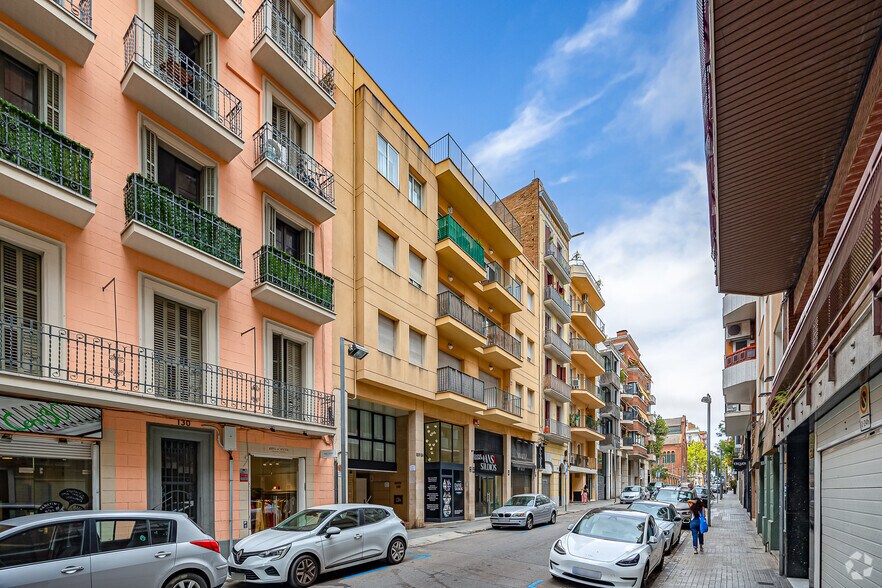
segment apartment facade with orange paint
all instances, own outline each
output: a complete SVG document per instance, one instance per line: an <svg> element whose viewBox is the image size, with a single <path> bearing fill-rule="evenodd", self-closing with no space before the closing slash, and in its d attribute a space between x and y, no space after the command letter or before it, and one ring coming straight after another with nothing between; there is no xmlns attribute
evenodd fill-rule
<svg viewBox="0 0 882 588"><path fill-rule="evenodd" d="M330 323L335 318L330 229L335 212L332 156L334 11L329 0L127 0L111 3L19 1L0 7L0 59L4 73L0 109L0 242L2 295L0 381L2 456L0 471L0 518L68 508L134 509L155 508L185 511L224 545L305 506L333 499L333 458L326 458L338 418L332 393Z"/></svg>

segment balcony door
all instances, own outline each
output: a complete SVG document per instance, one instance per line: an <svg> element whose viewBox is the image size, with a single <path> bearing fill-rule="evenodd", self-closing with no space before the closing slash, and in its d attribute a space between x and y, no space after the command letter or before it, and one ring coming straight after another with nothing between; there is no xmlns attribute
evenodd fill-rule
<svg viewBox="0 0 882 588"><path fill-rule="evenodd" d="M309 160L305 156L310 151L305 144L307 134L305 124L298 119L290 109L273 101L272 106L271 120L272 130L271 137L268 137L266 157L283 168L314 191L318 191L319 187L316 183L309 167Z"/></svg>
<svg viewBox="0 0 882 588"><path fill-rule="evenodd" d="M43 65L26 63L0 50L0 97L20 109L42 120L55 130L61 130L61 78L59 74Z"/></svg>
<svg viewBox="0 0 882 588"><path fill-rule="evenodd" d="M288 0L272 0L271 33L273 38L288 56L304 69L308 67L308 50L305 42L306 36L304 15Z"/></svg>
<svg viewBox="0 0 882 588"><path fill-rule="evenodd" d="M145 176L182 198L189 201L210 212L217 213L216 182L216 168L201 165L181 152L157 137L156 133L147 128L142 129L142 171Z"/></svg>
<svg viewBox="0 0 882 588"><path fill-rule="evenodd" d="M267 244L312 268L315 266L314 243L314 232L307 227L294 222L288 217L281 214L271 205L267 204L266 217L267 234L266 239Z"/></svg>
<svg viewBox="0 0 882 588"><path fill-rule="evenodd" d="M160 296L154 295L154 386L156 395L186 402L200 404L204 402L202 387L203 381L203 311Z"/></svg>
<svg viewBox="0 0 882 588"><path fill-rule="evenodd" d="M215 43L213 33L203 34L189 26L184 26L178 16L157 4L153 6L154 13L153 28L155 36L153 49L154 63L154 73L202 110L215 115L217 111L216 104L217 96L214 86L215 71L214 47Z"/></svg>
<svg viewBox="0 0 882 588"><path fill-rule="evenodd" d="M274 333L272 340L272 377L274 381L271 404L273 415L279 417L297 420L304 420L304 398L302 389L304 385L304 346L300 343L286 337L278 333Z"/></svg>
<svg viewBox="0 0 882 588"><path fill-rule="evenodd" d="M0 369L38 375L41 371L41 328L39 324L41 320L41 257L35 253L4 242L0 241L0 326Z"/></svg>

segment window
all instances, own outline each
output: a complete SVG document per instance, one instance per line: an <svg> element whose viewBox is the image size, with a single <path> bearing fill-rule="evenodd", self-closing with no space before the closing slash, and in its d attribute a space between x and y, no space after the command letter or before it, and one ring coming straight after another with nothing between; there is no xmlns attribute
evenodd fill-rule
<svg viewBox="0 0 882 588"><path fill-rule="evenodd" d="M515 331L513 338L517 344L516 346L517 354L520 358L522 352L523 346L523 334L519 331Z"/></svg>
<svg viewBox="0 0 882 588"><path fill-rule="evenodd" d="M531 290L527 289L526 305L527 309L531 311L533 310L534 294Z"/></svg>
<svg viewBox="0 0 882 588"><path fill-rule="evenodd" d="M0 97L24 111L36 116L54 129L61 130L61 104L62 82L60 73L23 55L21 60L0 50ZM24 40L29 53L33 53L33 48Z"/></svg>
<svg viewBox="0 0 882 588"><path fill-rule="evenodd" d="M412 285L418 288L422 288L423 276L423 259L413 251L409 251L409 280Z"/></svg>
<svg viewBox="0 0 882 588"><path fill-rule="evenodd" d="M329 527L336 527L342 530L352 529L359 526L359 513L358 509L353 509L342 512L333 517L329 523Z"/></svg>
<svg viewBox="0 0 882 588"><path fill-rule="evenodd" d="M535 344L532 340L528 339L527 342L527 358L529 362L533 362L534 360L534 350Z"/></svg>
<svg viewBox="0 0 882 588"><path fill-rule="evenodd" d="M514 396L521 400L523 399L523 385L519 383L515 383L515 392Z"/></svg>
<svg viewBox="0 0 882 588"><path fill-rule="evenodd" d="M431 463L439 462L461 464L463 463L463 450L464 428L459 426L437 421L425 423L425 435L424 439L425 447L425 461Z"/></svg>
<svg viewBox="0 0 882 588"><path fill-rule="evenodd" d="M203 342L202 310L190 307L172 300L156 295L154 299L154 346L156 357L154 364L154 384L159 395L184 401L201 402L201 386L203 354Z"/></svg>
<svg viewBox="0 0 882 588"><path fill-rule="evenodd" d="M527 409L531 412L534 408L534 404L535 392L532 390L528 389L527 394Z"/></svg>
<svg viewBox="0 0 882 588"><path fill-rule="evenodd" d="M364 524L368 525L380 522L389 517L389 514L387 510L376 508L368 508L363 510Z"/></svg>
<svg viewBox="0 0 882 588"><path fill-rule="evenodd" d="M391 415L387 415L354 408L348 408L348 443L349 459L366 469L394 470L396 462L396 418Z"/></svg>
<svg viewBox="0 0 882 588"><path fill-rule="evenodd" d="M102 553L136 548L150 545L150 530L146 518L136 520L101 520L95 521L97 530L98 542L98 551Z"/></svg>
<svg viewBox="0 0 882 588"><path fill-rule="evenodd" d="M378 226L378 260L385 266L394 271L396 267L396 238Z"/></svg>
<svg viewBox="0 0 882 588"><path fill-rule="evenodd" d="M32 528L19 533L0 541L0 569L82 556L85 532L84 520L64 523Z"/></svg>
<svg viewBox="0 0 882 588"><path fill-rule="evenodd" d="M409 181L408 200L421 211L423 207L422 204L423 184L421 183L411 174L409 177Z"/></svg>
<svg viewBox="0 0 882 588"><path fill-rule="evenodd" d="M396 337L395 338L396 321L384 315L378 314L378 351L391 355L395 355Z"/></svg>
<svg viewBox="0 0 882 588"><path fill-rule="evenodd" d="M154 73L171 85L177 91L200 108L207 111L215 109L215 103L218 98L204 78L186 73L194 70L193 63L211 77L215 77L215 38L211 32L197 30L190 21L185 25L180 17L155 4L153 5L154 14L153 29L158 39L153 43L154 65Z"/></svg>
<svg viewBox="0 0 882 588"><path fill-rule="evenodd" d="M419 366L423 366L424 346L424 335L412 329L409 332L409 359L410 363Z"/></svg>
<svg viewBox="0 0 882 588"><path fill-rule="evenodd" d="M211 212L217 212L217 194L216 165L208 165L209 160L179 139L172 136L168 133L160 130L157 126L151 124L142 128L142 171L144 175L179 196Z"/></svg>
<svg viewBox="0 0 882 588"><path fill-rule="evenodd" d="M382 136L378 134L378 172L389 181L397 188L399 187L398 171L399 169L399 154Z"/></svg>

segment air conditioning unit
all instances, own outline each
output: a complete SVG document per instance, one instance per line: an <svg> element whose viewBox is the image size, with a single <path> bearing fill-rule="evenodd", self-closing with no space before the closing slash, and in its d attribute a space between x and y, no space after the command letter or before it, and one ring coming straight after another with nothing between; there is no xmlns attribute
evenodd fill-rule
<svg viewBox="0 0 882 588"><path fill-rule="evenodd" d="M735 340L748 338L752 337L751 320L746 320L735 323L726 326L726 340Z"/></svg>

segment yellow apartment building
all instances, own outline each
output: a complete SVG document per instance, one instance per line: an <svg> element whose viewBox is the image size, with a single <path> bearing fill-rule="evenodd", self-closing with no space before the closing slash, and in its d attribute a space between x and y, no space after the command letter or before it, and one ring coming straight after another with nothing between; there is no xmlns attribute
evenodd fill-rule
<svg viewBox="0 0 882 588"><path fill-rule="evenodd" d="M334 370L339 378L342 358L347 396L345 457L339 482L346 485L346 500L390 505L409 525L486 516L512 494L537 490L537 447L541 402L539 373L540 273L523 255L520 226L449 134L430 145L338 39L335 54L336 71L334 144L337 210L334 239L337 316L333 335L361 345L368 353L360 360L335 351Z"/></svg>

